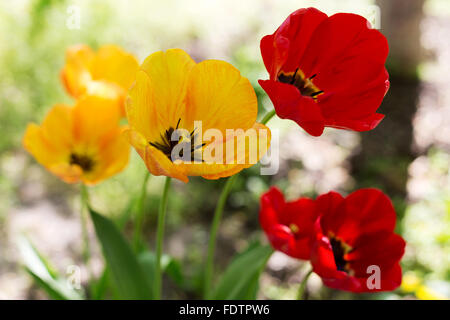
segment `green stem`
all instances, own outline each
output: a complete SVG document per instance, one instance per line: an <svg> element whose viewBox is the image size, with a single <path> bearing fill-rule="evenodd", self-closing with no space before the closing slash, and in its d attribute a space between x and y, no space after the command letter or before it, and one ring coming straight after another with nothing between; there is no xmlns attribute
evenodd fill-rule
<svg viewBox="0 0 450 320"><path fill-rule="evenodd" d="M204 290L203 294L205 299L209 296L210 292L211 283L213 274L213 264L216 242L217 235L221 219L226 201L233 185L237 178L237 174L228 179L223 189L216 207L213 220L211 227L207 255L204 278Z"/></svg>
<svg viewBox="0 0 450 320"><path fill-rule="evenodd" d="M300 284L297 295L297 300L301 300L305 299L305 295L306 285L308 280L310 276L313 272L313 270L310 270L304 277L301 283Z"/></svg>
<svg viewBox="0 0 450 320"><path fill-rule="evenodd" d="M276 113L275 109L271 111L266 114L261 121L261 123L265 125L266 123L267 125L267 122L271 120Z"/></svg>
<svg viewBox="0 0 450 320"><path fill-rule="evenodd" d="M230 177L229 177L223 189L216 207L214 214L213 221L211 226L210 235L208 246L207 256L205 268L203 288L203 295L206 300L210 296L211 285L213 274L213 264L214 260L217 235L223 212L226 201L233 185L237 178L238 174L236 174ZM275 110L272 110L263 117L261 121L262 124L266 124L276 114Z"/></svg>
<svg viewBox="0 0 450 320"><path fill-rule="evenodd" d="M161 260L164 232L165 219L167 208L168 196L169 188L170 190L171 179L170 177L166 177L165 183L159 207L157 228L156 247L156 255L155 278L155 299L157 300L161 298L162 277L161 266Z"/></svg>
<svg viewBox="0 0 450 320"><path fill-rule="evenodd" d="M145 200L147 188L147 184L150 176L150 174L146 169L146 174L143 181L141 189L138 205L138 210L137 212L135 226L133 238L133 242L135 251L138 252L140 248L142 236L142 232L143 224L145 213Z"/></svg>
<svg viewBox="0 0 450 320"><path fill-rule="evenodd" d="M89 238L87 224L87 219L86 214L88 209L89 203L89 194L87 188L84 184L81 184L81 190L80 188L81 198L81 206L80 211L81 209L80 215L83 243L83 248L82 252L83 260L87 268L88 268L88 264L91 256L90 249Z"/></svg>

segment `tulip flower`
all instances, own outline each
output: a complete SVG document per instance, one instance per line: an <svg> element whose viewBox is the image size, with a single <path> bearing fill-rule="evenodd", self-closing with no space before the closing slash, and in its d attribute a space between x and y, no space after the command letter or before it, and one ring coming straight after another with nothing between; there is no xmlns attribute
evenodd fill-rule
<svg viewBox="0 0 450 320"><path fill-rule="evenodd" d="M401 285L402 271L399 263L404 253L405 241L399 236L393 233L396 220L396 214L389 198L377 189L361 189L344 198L337 193L331 192L318 198L321 203L321 214L315 225L315 238L311 253L311 260L313 271L321 277L325 285L332 288L354 292L391 291Z"/></svg>
<svg viewBox="0 0 450 320"><path fill-rule="evenodd" d="M294 258L309 260L313 236L314 224L319 214L314 200L306 198L301 198L294 201L286 202L282 193L277 188L272 187L269 191L262 195L259 219L262 227L274 249L278 250Z"/></svg>
<svg viewBox="0 0 450 320"><path fill-rule="evenodd" d="M129 144L122 136L123 129L119 125L120 116L117 101L94 96L84 96L72 107L65 105L55 105L47 114L41 125L32 123L28 125L23 140L23 144L26 150L42 165L52 173L68 183L74 183L81 182L87 185L93 185L116 174L125 168L129 159Z"/></svg>
<svg viewBox="0 0 450 320"><path fill-rule="evenodd" d="M260 84L269 96L274 105L275 111L280 118L293 120L312 136L320 136L326 127L359 131L373 130L385 116L376 112L389 88L388 74L385 68L385 61L388 54L388 42L378 30L371 29L368 21L359 15L344 13L339 13L329 17L324 13L314 8L297 10L289 16L273 34L263 37L260 43L263 60L270 77L270 80L259 80Z"/></svg>
<svg viewBox="0 0 450 320"><path fill-rule="evenodd" d="M249 81L241 75L239 71L228 63L211 59L196 64L187 53L179 49L172 49L165 52L155 52L145 60L137 74L136 82L130 91L126 109L130 128L126 133L127 138L142 158L152 175L162 175L188 182L188 176L201 176L207 179L214 179L231 176L245 168L252 166L267 152L270 140L270 129L256 122L257 110L257 101L255 93ZM243 139L250 143L240 144L236 140Z"/></svg>
<svg viewBox="0 0 450 320"><path fill-rule="evenodd" d="M124 104L125 98L128 90L134 81L136 73L139 67L138 62L134 56L124 51L120 48L114 45L107 45L100 47L98 51L94 52L91 48L85 45L75 45L68 48L66 52L66 63L61 72L61 78L68 93L77 99L86 94L104 96L113 99L118 99L123 116L125 115Z"/></svg>

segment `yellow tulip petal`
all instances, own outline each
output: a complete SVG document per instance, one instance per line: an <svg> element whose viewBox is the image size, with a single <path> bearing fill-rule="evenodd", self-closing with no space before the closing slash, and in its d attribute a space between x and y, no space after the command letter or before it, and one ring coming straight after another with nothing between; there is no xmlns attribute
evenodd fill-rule
<svg viewBox="0 0 450 320"><path fill-rule="evenodd" d="M77 183L81 181L82 181L83 171L78 165L72 165L66 162L67 163L61 163L53 165L49 168L48 168L50 172L51 172L57 176L62 180L67 183Z"/></svg>
<svg viewBox="0 0 450 320"><path fill-rule="evenodd" d="M95 56L95 54L92 49L85 45L74 45L76 46L69 47L66 52L66 64L61 72L61 77L66 89L73 97L77 98L85 94L88 83L92 80L91 71L92 66Z"/></svg>
<svg viewBox="0 0 450 320"><path fill-rule="evenodd" d="M94 184L100 181L108 178L123 170L126 166L128 164L130 151L130 145L127 140L123 137L121 128L118 128L110 133L99 146L100 150L96 160L101 164L98 169L93 171L92 174L87 174L84 178L85 184Z"/></svg>
<svg viewBox="0 0 450 320"><path fill-rule="evenodd" d="M170 49L165 52L157 52L147 57L140 68L149 76L154 93L152 106L156 108L164 122L164 124L167 128L171 126L176 126L177 122L183 115L188 77L191 70L196 64L185 51L178 49Z"/></svg>
<svg viewBox="0 0 450 320"><path fill-rule="evenodd" d="M79 146L83 146L87 149L96 148L97 145L102 137L112 131L118 126L120 117L119 110L117 104L117 100L106 99L102 97L94 96L85 96L77 101L77 102L73 109L74 137L75 143Z"/></svg>
<svg viewBox="0 0 450 320"><path fill-rule="evenodd" d="M162 112L158 112L153 100L154 94L152 85L148 76L145 72L139 71L136 76L136 81L129 93L129 96L126 105L126 111L129 125L134 129L140 132L149 141L154 141L160 138L160 134L166 130L165 121L159 117Z"/></svg>
<svg viewBox="0 0 450 320"><path fill-rule="evenodd" d="M69 150L73 144L72 127L73 127L72 120L72 108L68 106L64 105L55 105L48 113L43 121L41 126L43 135L48 142L57 150Z"/></svg>
<svg viewBox="0 0 450 320"><path fill-rule="evenodd" d="M100 47L94 59L91 71L93 80L105 80L117 84L126 91L128 90L134 81L136 73L139 67L137 59L132 55L124 51L120 48L114 45L106 45L101 47Z"/></svg>
<svg viewBox="0 0 450 320"><path fill-rule="evenodd" d="M197 65L191 70L187 93L186 120L189 126L195 121L202 120L203 129L214 128L221 130L225 133L225 129L233 129L240 128L244 129L251 128L255 121L257 114L257 100L255 92L247 78L243 77L237 69L227 62L215 60L206 60ZM191 126L185 129L191 129Z"/></svg>
<svg viewBox="0 0 450 320"><path fill-rule="evenodd" d="M49 169L54 164L63 162L68 156L68 150L55 148L55 147L45 136L43 132L42 128L35 124L29 124L26 129L25 134L23 140L23 146L39 163Z"/></svg>
<svg viewBox="0 0 450 320"><path fill-rule="evenodd" d="M214 145L215 148L221 148L223 157L222 163L213 163L205 157L205 151L204 154L203 163L184 164L186 172L188 176L201 176L207 179L216 179L233 175L244 169L252 166L258 162L263 157L270 147L271 133L269 128L259 123L255 123L252 128L236 136L229 137L225 142L219 142ZM232 141L231 147L226 145ZM226 152L227 148L234 152ZM242 144L237 141L241 140Z"/></svg>
<svg viewBox="0 0 450 320"><path fill-rule="evenodd" d="M163 175L178 179L184 182L188 182L188 178L183 171L183 167L181 165L177 165L171 162L162 152L155 148L149 145L145 137L138 132L132 129L124 131L125 136L141 157L146 165L150 173L157 176Z"/></svg>

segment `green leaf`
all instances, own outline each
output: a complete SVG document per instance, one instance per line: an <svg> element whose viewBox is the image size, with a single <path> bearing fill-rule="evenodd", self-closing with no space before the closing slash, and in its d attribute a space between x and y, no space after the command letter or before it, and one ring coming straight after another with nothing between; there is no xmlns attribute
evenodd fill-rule
<svg viewBox="0 0 450 320"><path fill-rule="evenodd" d="M101 300L104 298L110 284L109 281L109 275L108 268L106 265L101 275L97 280L93 281L92 282L90 286L90 291L92 296L92 300Z"/></svg>
<svg viewBox="0 0 450 320"><path fill-rule="evenodd" d="M181 270L181 266L179 262L173 258L168 255L163 255L161 259L161 271L169 276L177 285L182 286L184 281L184 278ZM149 283L153 283L154 279L155 271L156 257L154 252L148 251L143 251L138 257L139 262L143 270L145 270L145 274Z"/></svg>
<svg viewBox="0 0 450 320"><path fill-rule="evenodd" d="M210 298L217 300L251 300L256 298L259 282L259 278L273 250L270 246L263 246L259 244L255 244L250 246L247 250L242 253L237 255L229 265L220 280L214 292Z"/></svg>
<svg viewBox="0 0 450 320"><path fill-rule="evenodd" d="M44 289L50 298L57 300L79 300L83 299L83 295L70 286L66 279L58 276L47 260L43 258L43 257L25 236L20 236L18 240L18 247L22 257L25 269L33 278L38 285Z"/></svg>
<svg viewBox="0 0 450 320"><path fill-rule="evenodd" d="M126 240L113 222L89 208L89 211L93 221L97 236L102 246L104 256L110 272L112 280L118 291L121 299L151 299L153 290L149 281L141 267L136 256L133 252Z"/></svg>

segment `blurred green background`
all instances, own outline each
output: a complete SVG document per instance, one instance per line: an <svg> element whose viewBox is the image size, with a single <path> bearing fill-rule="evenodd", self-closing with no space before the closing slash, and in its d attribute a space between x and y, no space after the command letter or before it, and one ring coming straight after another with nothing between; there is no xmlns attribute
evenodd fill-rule
<svg viewBox="0 0 450 320"><path fill-rule="evenodd" d="M259 51L259 41L263 35L272 33L291 12L301 7L314 6L330 14L337 12L356 12L373 21L374 3L381 7L381 30L389 39L391 51L387 67L391 76L391 88L380 110L387 117L375 131L360 134L329 129L319 138L310 137L290 121L274 119L269 123L270 129L280 129L280 169L275 176L260 176L258 165L242 172L229 199L219 236L217 259L219 269L255 238L265 241L258 222L259 196L273 184L282 188L289 198L313 196L333 189L346 194L358 188L370 186L381 188L393 199L398 215L397 229L408 243L403 263L404 283L396 292L367 295L354 295L325 288L314 275L308 285L309 298L356 299L450 298L450 42L450 2L446 0L350 0L346 1L204 0L128 1L84 0L14 0L0 3L0 277L0 299L44 299L49 298L22 269L23 261L17 246L17 237L25 233L61 274L65 274L69 265L81 267L82 281L86 285L88 271L96 276L101 273L103 262L91 225L88 232L95 249L89 266L83 265L81 228L79 221L79 191L77 186L66 185L40 167L22 148L21 141L26 124L31 121L39 122L52 105L63 102L72 104L73 100L65 93L59 78L66 47L83 42L94 48L111 43L119 45L137 56L140 62L152 52L175 47L184 49L197 61L210 58L226 60L238 68L253 83L259 99L260 114L273 107L256 80L268 78ZM194 178L187 184L176 182L170 197L165 248L181 264L180 284L168 279L168 298L198 298L198 283L208 238L208 229L223 180L211 181ZM123 173L91 189L93 205L98 211L112 218L131 237L139 190L146 170L142 162L133 150L130 164ZM307 265L276 252L272 257L262 277L259 298L264 299L293 299ZM157 206L164 179L151 176L146 200L145 235L149 246L153 247ZM72 29L67 26L71 5L80 9L80 29Z"/></svg>

